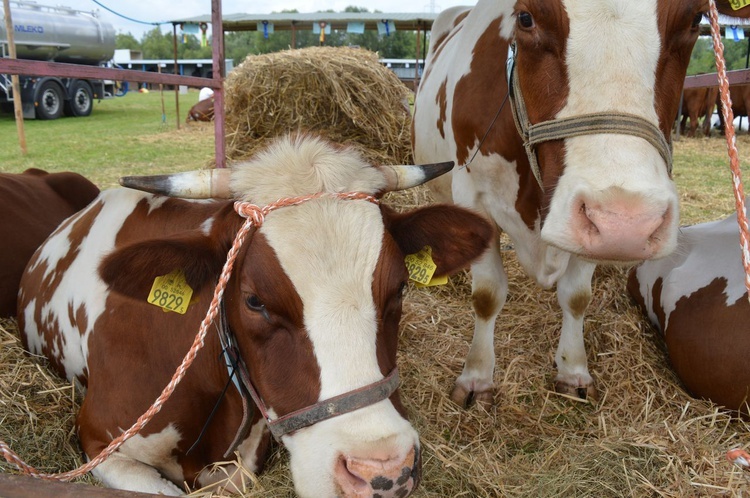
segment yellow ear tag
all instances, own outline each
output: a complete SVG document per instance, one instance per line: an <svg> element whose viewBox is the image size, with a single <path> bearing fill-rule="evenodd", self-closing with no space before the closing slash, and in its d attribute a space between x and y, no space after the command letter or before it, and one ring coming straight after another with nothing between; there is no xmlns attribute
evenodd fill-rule
<svg viewBox="0 0 750 498"><path fill-rule="evenodd" d="M748 5L750 5L750 0L730 0L730 4L733 10L739 10L744 7Z"/></svg>
<svg viewBox="0 0 750 498"><path fill-rule="evenodd" d="M433 280L433 276L437 266L432 259L431 250L431 246L426 246L418 252L405 256L405 262L410 279L423 286L439 285L442 283L447 283L447 277L445 276ZM445 282L440 281L444 278Z"/></svg>
<svg viewBox="0 0 750 498"><path fill-rule="evenodd" d="M418 288L427 287L431 287L435 286L444 285L448 283L448 275L444 275L438 276L432 278L427 284L423 284L415 281L415 286Z"/></svg>
<svg viewBox="0 0 750 498"><path fill-rule="evenodd" d="M154 305L162 308L166 311L173 311L181 314L185 313L189 305L193 291L187 283L183 272L178 269L166 275L156 277L148 297L148 302Z"/></svg>

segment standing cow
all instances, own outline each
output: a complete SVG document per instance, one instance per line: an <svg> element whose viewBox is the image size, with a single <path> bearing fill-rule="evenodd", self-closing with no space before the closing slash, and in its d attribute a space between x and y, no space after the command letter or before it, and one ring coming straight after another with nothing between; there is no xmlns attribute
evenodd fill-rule
<svg viewBox="0 0 750 498"><path fill-rule="evenodd" d="M64 219L82 209L92 201L99 193L99 189L92 183L81 175L72 172L48 173L39 169L31 168L20 174L0 173L0 253L2 257L0 264L0 317L15 317L19 284L25 267L34 252L41 244Z"/></svg>
<svg viewBox="0 0 750 498"><path fill-rule="evenodd" d="M750 84L736 84L729 87L729 92L732 105L733 117L738 118L746 117L750 116ZM721 134L725 134L725 123L722 108L722 103L720 98L717 99L719 123L719 127ZM750 133L750 125L748 125L748 133Z"/></svg>
<svg viewBox="0 0 750 498"><path fill-rule="evenodd" d="M663 259L644 262L630 272L627 288L644 313L663 335L672 367L691 395L708 399L727 408L747 413L750 400L750 312L740 245L736 213L723 220L680 228L677 248L672 255Z"/></svg>
<svg viewBox="0 0 750 498"><path fill-rule="evenodd" d="M717 87L687 88L683 89L682 114L680 121L679 119L680 132L685 134L689 118L690 125L685 136L689 137L694 137L698 127L699 118L703 118L702 130L706 137L710 137L711 127L711 119L717 104L719 93L719 88Z"/></svg>
<svg viewBox="0 0 750 498"><path fill-rule="evenodd" d="M585 397L596 392L589 372L582 331L584 313L591 299L591 280L596 263L627 263L665 256L675 248L678 220L678 199L671 177L670 129L675 120L688 61L710 3L706 0L479 0L475 7L452 8L440 14L434 24L424 74L415 103L413 150L417 162L456 161L452 179L440 179L434 187L437 197L482 211L513 239L519 263L543 288L557 284L558 300L564 315L556 357L556 390ZM458 378L452 396L457 403L492 399L495 360L493 342L495 320L506 300L508 283L497 241L472 267L472 297L476 320L474 336L462 374ZM750 6L732 12L727 1L718 1L721 12L750 18Z"/></svg>
<svg viewBox="0 0 750 498"><path fill-rule="evenodd" d="M211 467L216 463L231 475L234 466L223 464L235 449L247 471L261 471L270 445L269 426L288 449L296 492L303 497L404 497L417 486L420 470L418 435L407 420L397 392L396 350L403 292L408 278L404 258L429 246L438 275L456 272L481 254L494 236L493 227L477 214L454 206L431 206L400 214L368 197L420 184L448 168L369 166L356 152L305 136L280 140L251 161L229 170L201 172L213 187L207 190L191 181L192 174L129 180L149 190L177 195L229 196L250 202L263 206L291 197L291 205L271 211L242 245L221 304L222 312L190 370L156 418L93 471L107 486L177 496L181 483L200 488L222 480L226 474ZM22 280L18 322L29 351L46 356L59 373L88 387L76 424L83 449L90 459L139 417L159 395L192 343L212 299L212 293L233 240L245 220L234 209L252 217L252 205L227 201L190 201L124 189L106 191L84 211L66 221L35 253ZM341 403L356 405L366 399L368 406L307 426L319 414L342 414ZM255 410L246 394L256 392L260 403ZM233 380L239 382L222 397L222 390ZM294 413L323 401L300 417ZM322 191L330 196L299 199ZM341 197L355 191L353 200Z"/></svg>

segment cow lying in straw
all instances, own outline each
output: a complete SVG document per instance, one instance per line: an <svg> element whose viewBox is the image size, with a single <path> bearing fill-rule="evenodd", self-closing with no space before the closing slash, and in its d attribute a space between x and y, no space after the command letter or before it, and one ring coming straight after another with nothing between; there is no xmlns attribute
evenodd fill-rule
<svg viewBox="0 0 750 498"><path fill-rule="evenodd" d="M18 288L26 264L36 249L63 220L83 208L99 194L99 188L82 176L73 172L50 173L37 169L29 169L20 174L0 173L0 241L2 241L2 264L0 264L0 317L14 317L16 313Z"/></svg>
<svg viewBox="0 0 750 498"><path fill-rule="evenodd" d="M680 232L677 250L668 258L646 262L631 271L628 282L628 291L651 321L663 334L672 367L691 395L707 399L733 410L741 410L747 413L750 390L750 363L747 358L750 347L750 306L745 284L736 212L723 220L683 227Z"/></svg>
<svg viewBox="0 0 750 498"><path fill-rule="evenodd" d="M399 400L396 350L403 292L407 279L404 257L429 245L438 275L455 272L483 253L495 233L483 218L461 207L437 205L398 214L374 198L389 190L409 188L446 171L451 165L372 167L357 153L308 136L282 139L249 162L224 170L125 181L149 190L175 195L230 197L243 201L190 201L124 189L106 191L85 210L63 224L34 255L22 280L19 324L29 351L46 356L60 374L88 387L76 425L86 457L93 458L151 405L187 352L212 301L212 294L237 231L246 227L243 215L254 221L246 241L240 247L222 299L214 305L221 310L190 370L153 420L93 472L109 487L178 495L183 481L189 487L211 485L232 471L232 464L215 473L211 467L238 452L242 466L253 472L262 470L273 434L288 448L296 491L302 497L407 496L417 485L420 473L420 444ZM191 182L196 175L211 181L209 189ZM263 213L249 203L272 207Z"/></svg>

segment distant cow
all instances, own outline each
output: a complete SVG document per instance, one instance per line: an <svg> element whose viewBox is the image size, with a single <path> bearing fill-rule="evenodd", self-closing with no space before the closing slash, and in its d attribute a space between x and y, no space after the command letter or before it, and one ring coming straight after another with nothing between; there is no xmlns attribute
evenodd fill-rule
<svg viewBox="0 0 750 498"><path fill-rule="evenodd" d="M735 118L748 116L750 112L750 84L742 84L738 85L731 85L729 88L733 114ZM724 133L725 122L722 110L722 105L720 97L717 102L719 111L719 128L722 134Z"/></svg>
<svg viewBox="0 0 750 498"><path fill-rule="evenodd" d="M558 370L554 383L556 390L585 398L596 391L589 371L583 336L584 313L591 300L591 279L597 263L627 263L666 256L675 248L679 215L677 193L671 178L670 137L690 56L709 5L708 0L479 0L474 7L453 7L441 13L433 24L429 51L415 105L413 124L413 151L417 162L455 161L452 181L447 175L433 182L433 189L441 200L450 200L485 213L512 238L519 263L543 288L556 285L563 318L555 363ZM493 398L495 357L493 343L496 319L506 302L508 283L498 242L472 266L472 302L476 317L473 342L451 397L460 404ZM750 17L750 6L733 11L728 0L718 0L718 8L726 15Z"/></svg>
<svg viewBox="0 0 750 498"><path fill-rule="evenodd" d="M86 206L99 194L99 188L82 176L73 172L51 173L32 168L20 174L0 173L0 245L2 257L0 264L0 317L14 317L16 313L18 288L24 268L34 252L47 237L63 220Z"/></svg>
<svg viewBox="0 0 750 498"><path fill-rule="evenodd" d="M685 88L683 92L682 115L680 122L680 132L684 134L688 137L694 137L699 124L698 122L700 118L704 119L702 126L703 132L706 137L710 136L711 126L711 119L717 104L719 89L718 87L690 88ZM690 126L686 133L686 126L689 118Z"/></svg>
<svg viewBox="0 0 750 498"><path fill-rule="evenodd" d="M750 402L750 306L745 285L737 218L735 213L727 219L681 228L676 251L668 258L646 262L631 271L627 288L649 319L663 334L672 367L687 389L694 396L709 399L732 410L741 410L749 414L746 403Z"/></svg>
<svg viewBox="0 0 750 498"><path fill-rule="evenodd" d="M206 99L201 100L190 109L185 122L196 121L202 121L209 122L214 119L214 97L210 97Z"/></svg>
<svg viewBox="0 0 750 498"><path fill-rule="evenodd" d="M227 170L200 171L212 180L213 196L229 196L228 189L215 186L231 184L240 212L288 198L296 204L270 211L260 227L251 230L238 255L223 300L221 318L212 325L205 347L162 411L145 428L92 472L110 487L173 495L180 494L179 483L199 488L220 481L225 473L211 471L214 463L232 472L226 461L235 447L243 466L254 473L263 468L270 444L269 426L312 405L325 415L341 412L332 399L376 387L380 397L351 412L277 435L289 451L296 492L303 497L403 497L415 489L420 473L419 441L399 400L395 367L402 294L408 279L404 257L429 247L438 275L459 271L485 250L495 231L481 216L454 206L430 206L399 214L363 194L377 196L389 190L411 187L448 170L444 167L372 167L358 153L311 137L282 139L249 162ZM76 424L84 452L90 459L147 409L168 381L192 343L207 310L228 251L244 220L228 200L190 201L124 189L106 191L84 211L66 221L33 256L21 284L19 325L29 351L46 356L60 374L88 386ZM129 180L125 183L175 195L194 194L202 188L182 175ZM242 394L256 390L270 418L265 420L258 409L245 414ZM192 298L164 285L164 274L180 289L192 288ZM241 384L220 395L235 370ZM219 335L223 338L234 368L227 368ZM152 302L171 309L182 305L184 313L166 312ZM311 199L296 198L321 192L332 195ZM347 192L355 192L353 200L340 198Z"/></svg>

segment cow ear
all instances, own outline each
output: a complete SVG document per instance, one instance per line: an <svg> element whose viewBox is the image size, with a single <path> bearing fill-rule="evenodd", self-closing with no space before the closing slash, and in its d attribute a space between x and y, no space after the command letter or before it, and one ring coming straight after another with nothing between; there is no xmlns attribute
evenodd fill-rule
<svg viewBox="0 0 750 498"><path fill-rule="evenodd" d="M94 200L99 195L100 191L98 187L90 181L81 175L71 172L62 172L50 174L45 178L46 183L72 206L75 210L81 210Z"/></svg>
<svg viewBox="0 0 750 498"><path fill-rule="evenodd" d="M742 7L736 10L733 9L729 0L717 0L716 5L719 12L730 17L739 18L750 18L750 5Z"/></svg>
<svg viewBox="0 0 750 498"><path fill-rule="evenodd" d="M99 273L104 282L113 290L138 300L147 298L156 277L166 275L176 270L182 270L188 284L195 293L206 284L213 284L220 273L226 257L229 243L217 243L215 238L196 232L180 233L175 237L144 241L125 246L114 251L105 257L99 267Z"/></svg>
<svg viewBox="0 0 750 498"><path fill-rule="evenodd" d="M486 250L496 233L493 225L483 217L469 210L451 205L434 205L415 210L404 214L399 214L387 207L383 206L387 227L404 254L414 254L426 246L431 248L433 261L437 266L434 274L439 275L452 274L466 267Z"/></svg>

